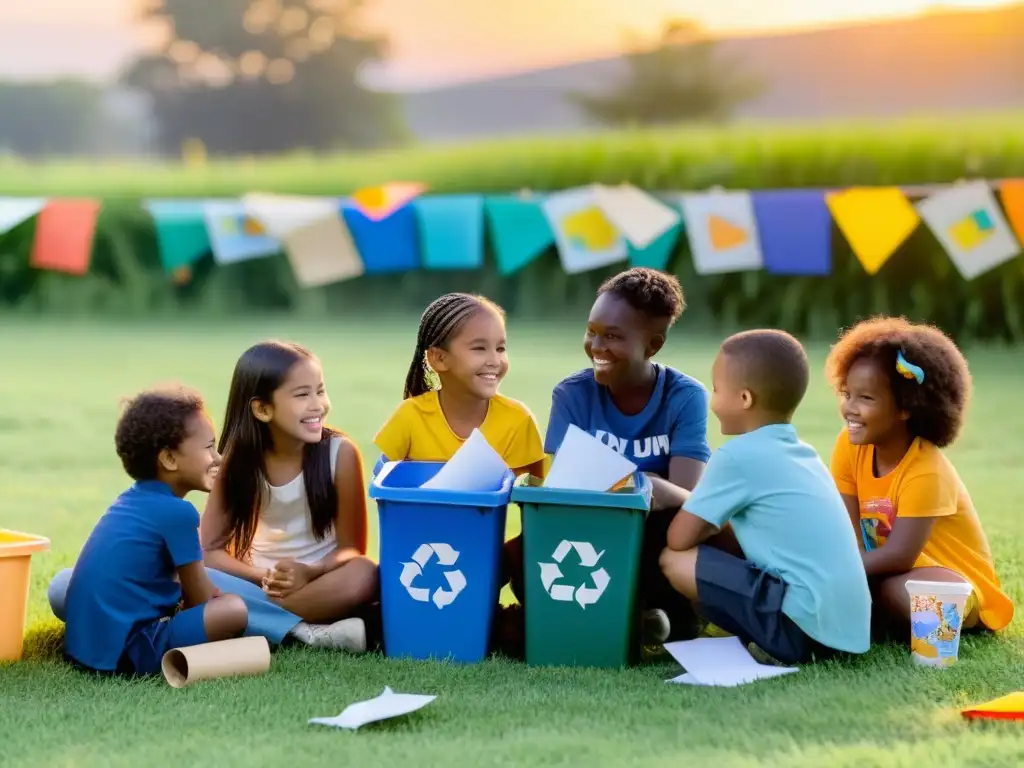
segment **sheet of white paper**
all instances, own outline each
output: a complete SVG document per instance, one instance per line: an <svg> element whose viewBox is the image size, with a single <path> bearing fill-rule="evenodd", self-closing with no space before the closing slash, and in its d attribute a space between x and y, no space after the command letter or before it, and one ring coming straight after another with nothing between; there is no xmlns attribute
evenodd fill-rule
<svg viewBox="0 0 1024 768"><path fill-rule="evenodd" d="M242 201L247 215L260 223L271 237L281 240L296 231L317 223L325 219L340 219L340 204L337 199L326 197L313 197L259 193L250 193L243 196Z"/></svg>
<svg viewBox="0 0 1024 768"><path fill-rule="evenodd" d="M680 213L651 195L629 184L617 186L598 185L595 190L595 202L608 218L635 248L645 248L676 224L681 218Z"/></svg>
<svg viewBox="0 0 1024 768"><path fill-rule="evenodd" d="M570 425L566 434L554 457L543 486L553 488L602 492L610 490L615 484L636 471L637 466L614 449L574 425Z"/></svg>
<svg viewBox="0 0 1024 768"><path fill-rule="evenodd" d="M501 479L509 467L478 429L474 429L470 436L459 449L432 478L420 487L427 489L433 489L472 492L493 491L500 487Z"/></svg>
<svg viewBox="0 0 1024 768"><path fill-rule="evenodd" d="M349 705L339 715L329 718L312 718L307 723L311 725L321 725L355 730L366 724L409 714L423 708L437 697L432 695L395 694L390 687L386 687L381 695L373 699Z"/></svg>
<svg viewBox="0 0 1024 768"><path fill-rule="evenodd" d="M758 663L736 637L716 637L677 642L665 644L665 648L687 672L666 682L717 687L733 687L761 679L781 676L800 671L795 667L776 667Z"/></svg>

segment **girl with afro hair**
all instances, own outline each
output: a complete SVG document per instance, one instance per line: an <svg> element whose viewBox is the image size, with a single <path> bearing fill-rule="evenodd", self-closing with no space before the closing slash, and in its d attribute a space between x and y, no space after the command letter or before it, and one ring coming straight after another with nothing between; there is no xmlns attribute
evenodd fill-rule
<svg viewBox="0 0 1024 768"><path fill-rule="evenodd" d="M860 540L863 561L885 629L907 628L911 616L906 584L909 580L968 582L973 588L962 622L963 629L982 628L997 631L1009 625L1015 607L1000 585L986 536L967 490L942 449L952 444L960 433L971 392L971 378L965 358L950 338L934 327L912 323L902 318L881 317L861 322L844 333L829 355L826 370L829 381L841 397L840 412L847 425L837 438L830 467Z"/></svg>

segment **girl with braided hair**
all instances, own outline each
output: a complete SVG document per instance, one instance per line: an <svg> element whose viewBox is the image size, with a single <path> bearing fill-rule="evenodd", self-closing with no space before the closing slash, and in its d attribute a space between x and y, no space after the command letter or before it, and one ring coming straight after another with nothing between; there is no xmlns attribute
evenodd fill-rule
<svg viewBox="0 0 1024 768"><path fill-rule="evenodd" d="M528 473L542 478L545 470L545 456L541 435L533 414L525 404L497 393L509 367L503 309L483 296L452 292L433 301L421 315L415 348L405 384L402 402L373 439L384 460L448 461L476 428L517 475ZM514 594L523 601L521 536L506 543L506 579L511 579ZM513 627L507 633L518 648L518 633ZM511 611L507 621L515 620Z"/></svg>

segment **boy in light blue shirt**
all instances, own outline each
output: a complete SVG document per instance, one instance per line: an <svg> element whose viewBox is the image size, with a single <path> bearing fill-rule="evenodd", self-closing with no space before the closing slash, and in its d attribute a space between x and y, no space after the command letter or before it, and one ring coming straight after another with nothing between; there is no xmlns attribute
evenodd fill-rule
<svg viewBox="0 0 1024 768"><path fill-rule="evenodd" d="M838 652L863 653L869 649L871 599L854 532L842 500L827 469L814 449L799 439L790 420L808 388L809 372L805 350L795 338L779 330L757 330L734 335L724 342L712 369L713 387L711 406L724 434L735 436L712 455L704 474L672 522L659 564L672 586L692 602L703 617L784 664L822 659ZM726 541L730 529L742 558L711 545L712 541Z"/></svg>

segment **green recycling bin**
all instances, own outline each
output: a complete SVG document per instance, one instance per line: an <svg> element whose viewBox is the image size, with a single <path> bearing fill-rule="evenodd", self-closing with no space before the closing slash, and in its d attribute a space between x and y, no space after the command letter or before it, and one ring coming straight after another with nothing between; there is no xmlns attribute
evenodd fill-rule
<svg viewBox="0 0 1024 768"><path fill-rule="evenodd" d="M524 552L526 663L535 666L572 666L618 668L630 664L638 628L637 593L644 526L651 501L652 485L644 473L636 472L631 484L619 491L601 492L567 490L541 487L533 477L512 489L511 501L521 506Z"/></svg>

